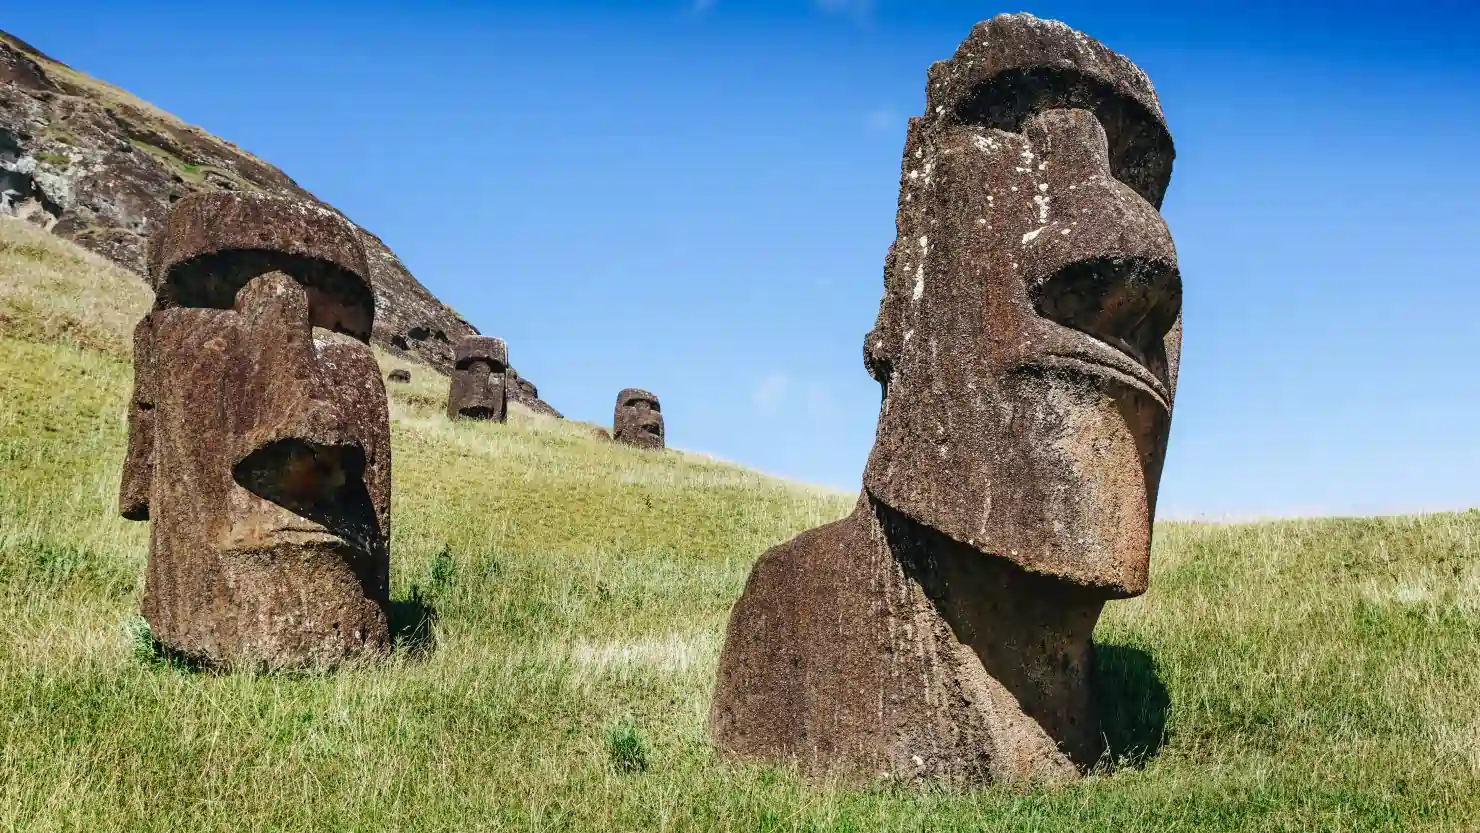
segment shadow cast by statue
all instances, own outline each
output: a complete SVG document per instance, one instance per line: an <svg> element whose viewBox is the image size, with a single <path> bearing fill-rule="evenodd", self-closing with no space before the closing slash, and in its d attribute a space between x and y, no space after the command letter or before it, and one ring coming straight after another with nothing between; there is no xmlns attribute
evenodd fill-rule
<svg viewBox="0 0 1480 833"><path fill-rule="evenodd" d="M392 600L389 613L389 626L395 653L402 653L412 660L424 660L436 650L435 624L437 619L437 609L431 601L423 597L418 587L413 586L410 598L401 600Z"/></svg>
<svg viewBox="0 0 1480 833"><path fill-rule="evenodd" d="M1097 768L1111 770L1142 767L1157 754L1168 736L1166 726L1170 705L1170 695L1158 675L1155 661L1146 651L1132 646L1096 643L1095 648L1095 674L1096 694L1101 730L1105 736L1106 750Z"/></svg>

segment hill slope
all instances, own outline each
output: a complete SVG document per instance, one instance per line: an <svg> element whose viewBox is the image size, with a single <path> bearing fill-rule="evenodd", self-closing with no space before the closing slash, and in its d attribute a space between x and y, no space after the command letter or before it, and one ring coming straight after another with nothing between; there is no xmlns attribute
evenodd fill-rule
<svg viewBox="0 0 1480 833"><path fill-rule="evenodd" d="M171 203L189 193L205 190L252 190L318 200L276 167L111 85L74 70L14 36L0 30L0 215L18 217L87 248L144 277L146 237L158 229ZM362 229L376 297L375 342L389 352L431 365L444 374L451 368L453 342L478 330L436 299L378 237ZM554 413L543 401L517 393L528 406Z"/></svg>
<svg viewBox="0 0 1480 833"><path fill-rule="evenodd" d="M0 222L0 829L29 830L912 830L1475 829L1480 811L1480 513L1223 526L1160 524L1148 596L1110 605L1097 633L1107 735L1119 757L1082 783L1052 792L991 790L965 796L910 788L855 790L803 786L785 771L716 763L703 728L724 621L753 561L766 546L847 511L853 499L676 453L650 454L592 440L583 426L519 413L508 425L447 423L440 378L391 389L395 463L393 583L403 647L390 664L318 677L202 676L161 664L139 650L136 612L148 527L119 520L114 511L130 379L125 336L148 292L112 264L17 222ZM415 627L427 609L436 612L430 629Z"/></svg>

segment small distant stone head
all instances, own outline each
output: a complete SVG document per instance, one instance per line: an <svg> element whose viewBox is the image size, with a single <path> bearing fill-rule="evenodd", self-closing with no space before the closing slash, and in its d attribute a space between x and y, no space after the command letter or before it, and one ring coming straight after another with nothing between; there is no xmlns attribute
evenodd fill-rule
<svg viewBox="0 0 1480 833"><path fill-rule="evenodd" d="M411 381L411 374L409 370L405 369L393 369L387 376L387 380L393 383L406 384Z"/></svg>
<svg viewBox="0 0 1480 833"><path fill-rule="evenodd" d="M120 501L123 517L151 522L151 544L145 583L144 614L156 639L172 650L208 664L319 667L382 654L390 648L387 618L389 580L390 460L388 409L379 367L368 343L375 312L366 259L355 227L331 210L314 203L255 194L220 192L193 195L176 202L151 246L150 273L157 301L134 332L135 380Z"/></svg>
<svg viewBox="0 0 1480 833"><path fill-rule="evenodd" d="M470 336L458 342L454 351L454 367L448 402L448 417L503 422L507 419L508 386L507 381L508 365L507 348L502 339L484 336Z"/></svg>
<svg viewBox="0 0 1480 833"><path fill-rule="evenodd" d="M612 436L615 441L643 448L661 449L665 447L664 423L658 398L650 392L641 389L629 388L621 391L616 403Z"/></svg>
<svg viewBox="0 0 1480 833"><path fill-rule="evenodd" d="M1146 588L1151 528L1168 435L1180 353L1182 284L1173 242L1159 210L1172 172L1173 146L1155 92L1145 74L1123 57L1059 23L1006 15L978 24L953 58L933 65L928 76L926 113L910 121L903 160L896 240L889 251L879 317L864 343L865 366L882 387L883 403L864 486L876 499L959 542L1112 598L1137 595Z"/></svg>

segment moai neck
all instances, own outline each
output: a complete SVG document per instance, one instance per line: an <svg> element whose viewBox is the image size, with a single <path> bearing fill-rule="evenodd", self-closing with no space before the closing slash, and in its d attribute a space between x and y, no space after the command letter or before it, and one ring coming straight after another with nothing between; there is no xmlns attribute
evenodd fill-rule
<svg viewBox="0 0 1480 833"><path fill-rule="evenodd" d="M864 493L855 512L858 522L868 525L899 565L907 581L918 585L961 649L960 662L953 671L962 694L975 703L982 694L991 700L998 718L993 729L995 751L992 766L996 780L1018 780L1024 773L1021 757L1040 758L1046 735L1072 765L1082 769L1094 764L1103 749L1093 694L1093 631L1105 600L1091 591L1051 577L1031 574L1004 558L982 552L916 522Z"/></svg>

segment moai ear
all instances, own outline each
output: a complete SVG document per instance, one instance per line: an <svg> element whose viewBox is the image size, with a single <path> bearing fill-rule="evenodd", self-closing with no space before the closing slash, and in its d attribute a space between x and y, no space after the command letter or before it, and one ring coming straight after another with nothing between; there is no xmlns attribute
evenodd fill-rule
<svg viewBox="0 0 1480 833"><path fill-rule="evenodd" d="M145 315L136 326L133 334L134 388L128 414L128 446L120 483L119 510L123 518L136 521L149 520L149 504L154 458L156 384L153 349L153 318L151 313Z"/></svg>

